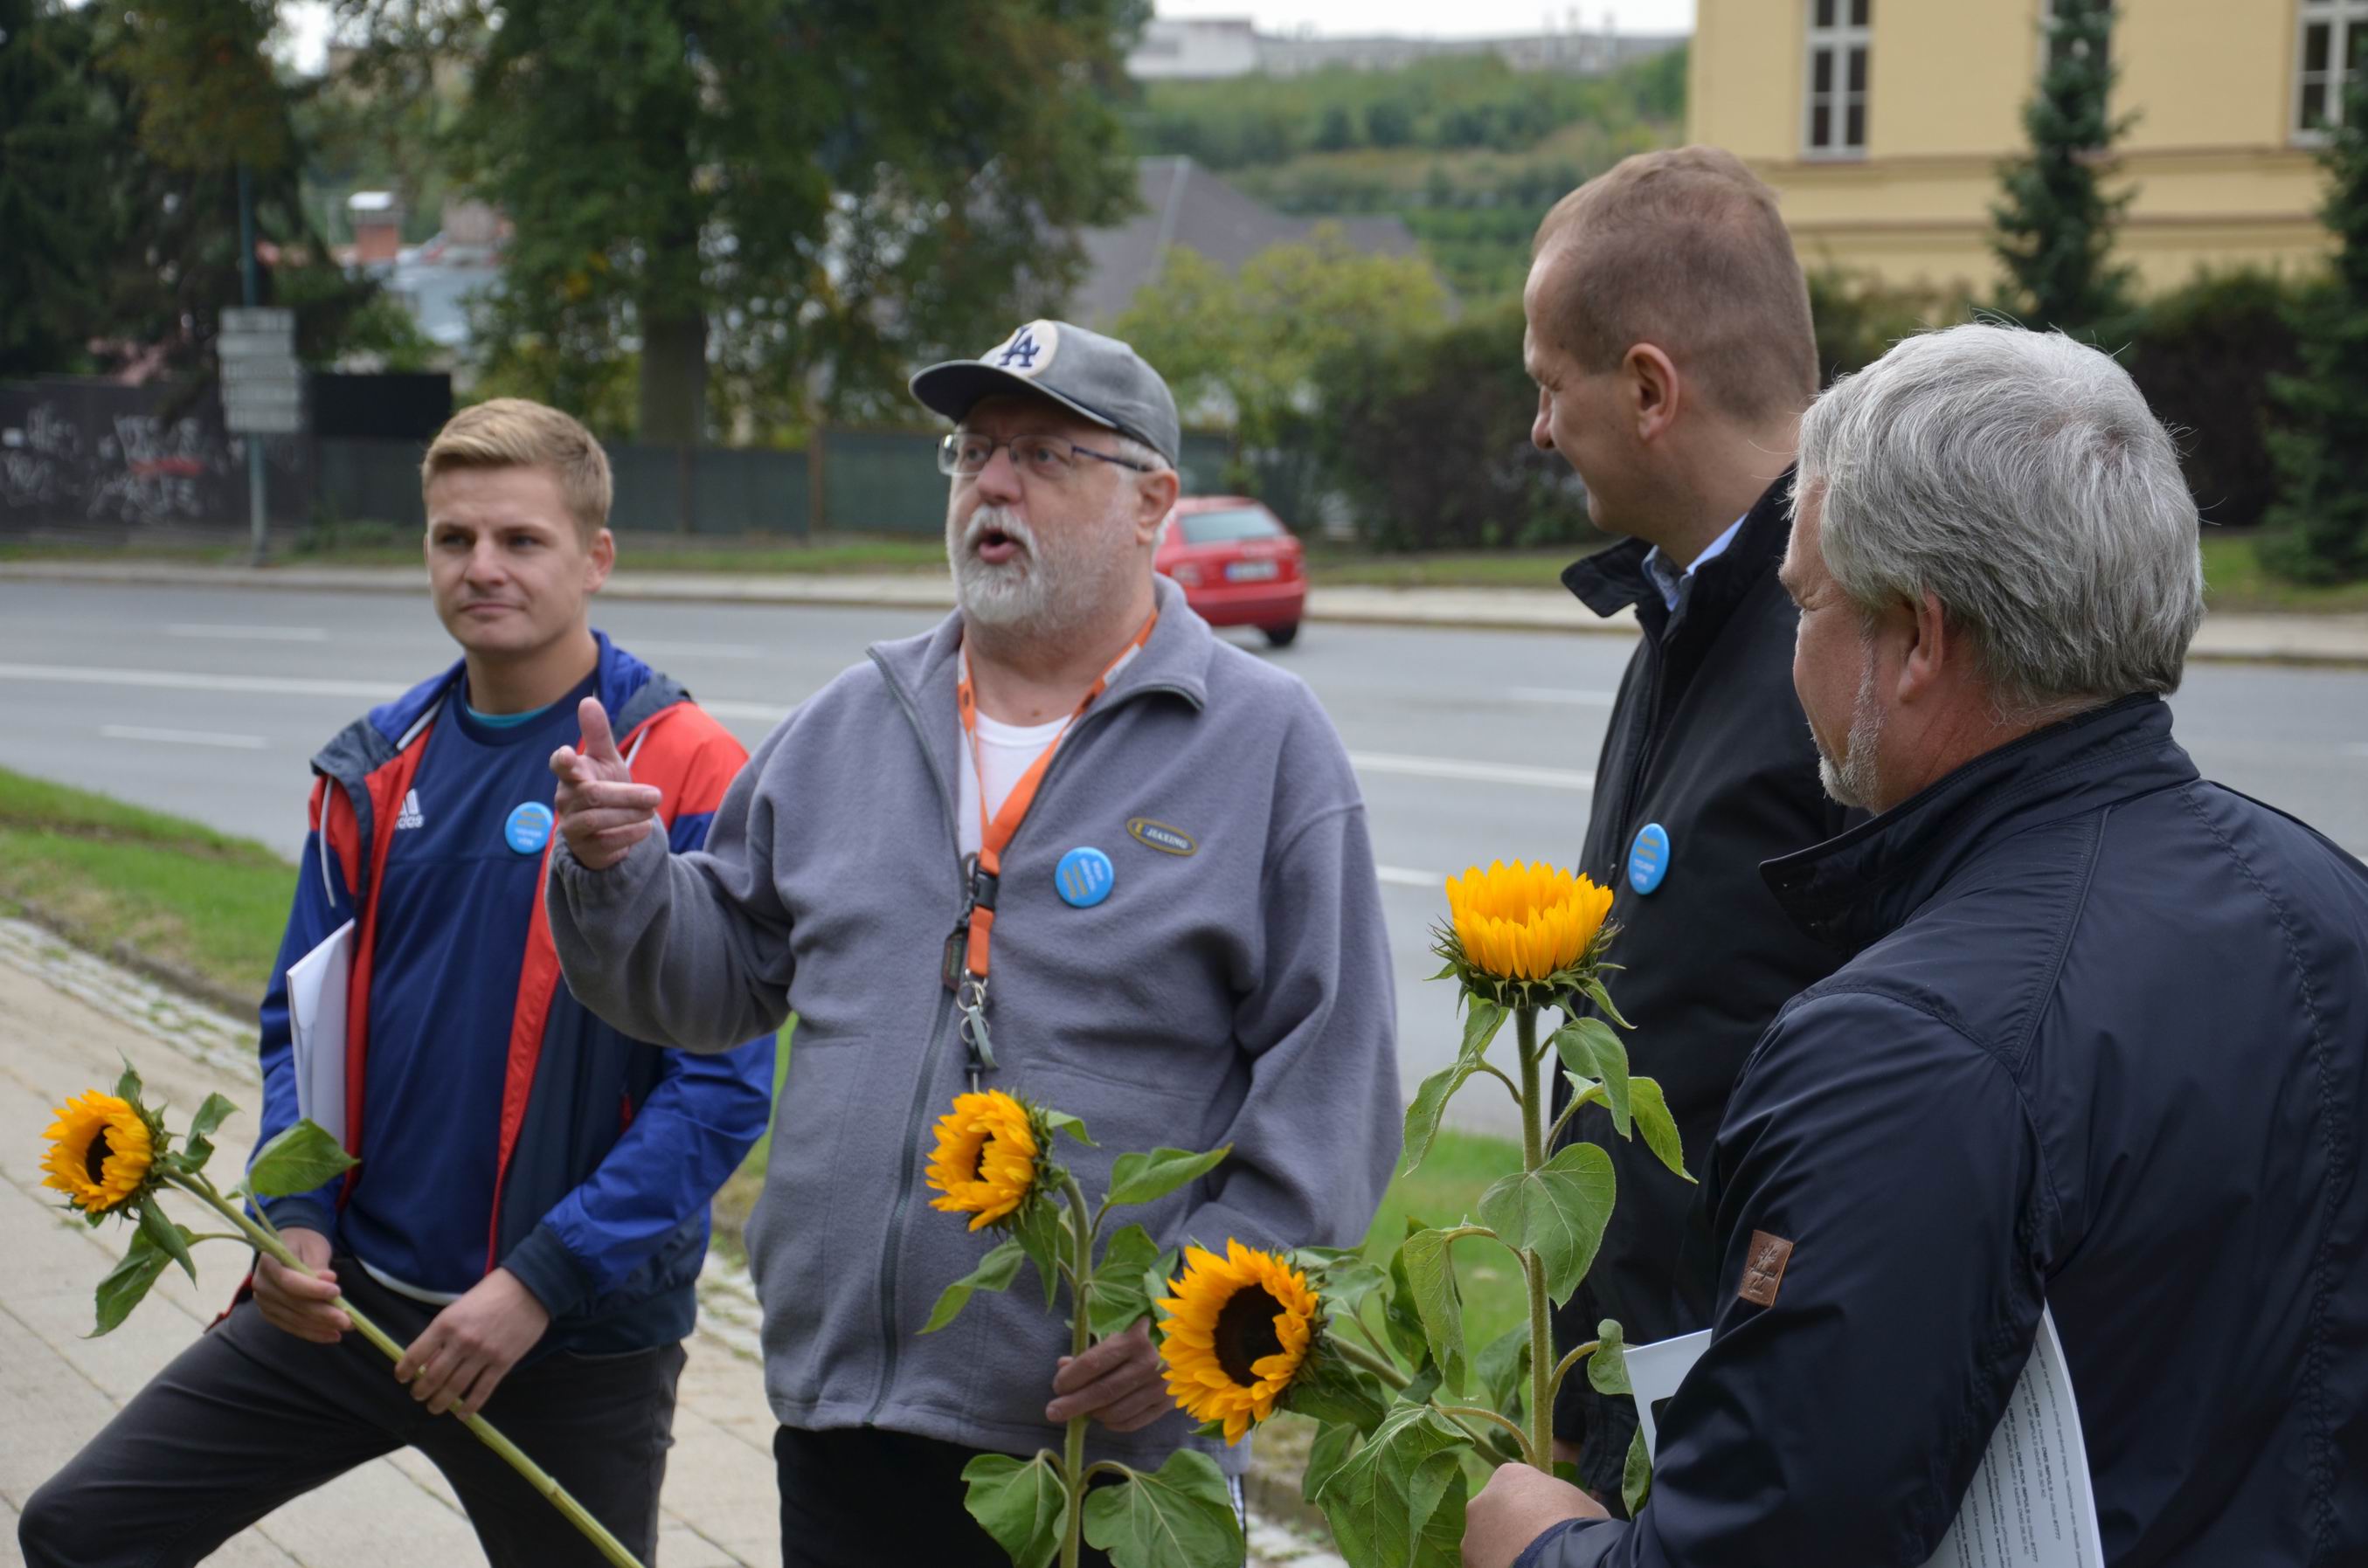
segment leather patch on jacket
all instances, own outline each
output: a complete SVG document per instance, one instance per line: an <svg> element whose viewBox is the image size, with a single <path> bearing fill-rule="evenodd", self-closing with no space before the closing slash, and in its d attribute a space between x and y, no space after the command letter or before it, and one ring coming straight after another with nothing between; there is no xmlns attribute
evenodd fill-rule
<svg viewBox="0 0 2368 1568"><path fill-rule="evenodd" d="M1740 1299L1762 1307L1773 1307L1794 1244L1791 1241L1756 1230L1752 1235L1742 1278L1737 1293Z"/></svg>

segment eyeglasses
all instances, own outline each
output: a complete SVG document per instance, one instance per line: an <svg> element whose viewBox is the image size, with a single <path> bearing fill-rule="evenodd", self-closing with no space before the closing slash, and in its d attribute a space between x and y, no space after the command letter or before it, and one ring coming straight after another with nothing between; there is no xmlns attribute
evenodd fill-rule
<svg viewBox="0 0 2368 1568"><path fill-rule="evenodd" d="M944 436L938 449L938 467L943 475L973 478L984 472L998 448L1009 448L1016 469L1029 477L1057 483L1077 472L1077 458L1088 458L1141 472L1153 472L1152 465L1088 449L1058 437L1043 436L1022 436L1005 440L991 438L980 434L958 432Z"/></svg>

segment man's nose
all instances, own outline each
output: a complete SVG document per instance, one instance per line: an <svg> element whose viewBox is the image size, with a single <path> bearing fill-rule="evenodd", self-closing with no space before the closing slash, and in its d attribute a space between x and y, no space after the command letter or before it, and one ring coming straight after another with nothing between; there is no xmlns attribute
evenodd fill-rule
<svg viewBox="0 0 2368 1568"><path fill-rule="evenodd" d="M999 506L1015 505L1023 494L1015 455L1008 445L999 445L991 450L987 462L972 482L983 503Z"/></svg>
<svg viewBox="0 0 2368 1568"><path fill-rule="evenodd" d="M1554 450L1551 421L1551 403L1542 392L1532 426L1531 438L1534 446L1543 450Z"/></svg>

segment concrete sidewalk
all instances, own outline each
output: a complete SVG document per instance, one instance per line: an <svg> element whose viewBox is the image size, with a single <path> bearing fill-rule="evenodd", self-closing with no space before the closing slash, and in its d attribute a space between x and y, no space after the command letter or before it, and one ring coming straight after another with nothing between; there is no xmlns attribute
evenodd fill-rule
<svg viewBox="0 0 2368 1568"><path fill-rule="evenodd" d="M259 1104L251 1028L185 1001L22 922L0 918L0 1565L22 1568L16 1521L29 1494L225 1306L246 1262L244 1251L216 1241L198 1247L199 1285L170 1269L144 1303L111 1335L89 1340L95 1287L120 1256L126 1236L117 1224L95 1232L63 1211L40 1181L41 1132L60 1101L88 1087L110 1088L128 1059L179 1126L209 1092L223 1092L242 1108L220 1132L213 1170L236 1173L248 1157ZM755 1302L735 1271L712 1266L679 1392L657 1562L666 1568L776 1568L780 1561L772 1437L775 1428L754 1357ZM405 1449L283 1506L208 1559L224 1568L450 1568L484 1560L448 1484L426 1459ZM1252 1568L1339 1568L1280 1527L1254 1522Z"/></svg>
<svg viewBox="0 0 2368 1568"><path fill-rule="evenodd" d="M1391 625L1634 636L1636 623L1629 613L1599 619L1559 586L1485 588L1326 585L1318 583L1310 595L1307 619L1318 623ZM602 590L607 598L671 602L869 607L941 610L952 605L951 584L939 574L735 574L631 570L631 563ZM0 562L0 581L407 594L424 594L425 584L417 568L321 566L207 567L156 562ZM2208 616L2191 653L2197 661L2368 667L2368 614L2226 614Z"/></svg>

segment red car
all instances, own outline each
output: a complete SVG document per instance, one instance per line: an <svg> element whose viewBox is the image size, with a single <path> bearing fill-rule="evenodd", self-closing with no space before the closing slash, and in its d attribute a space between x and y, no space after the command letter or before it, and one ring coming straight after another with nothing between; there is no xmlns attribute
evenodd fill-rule
<svg viewBox="0 0 2368 1568"><path fill-rule="evenodd" d="M1288 646L1295 638L1304 608L1306 585L1303 546L1271 511L1256 500L1237 496L1182 497L1172 512L1155 559L1155 569L1170 576L1184 591L1188 605L1212 626L1256 626L1273 647Z"/></svg>

